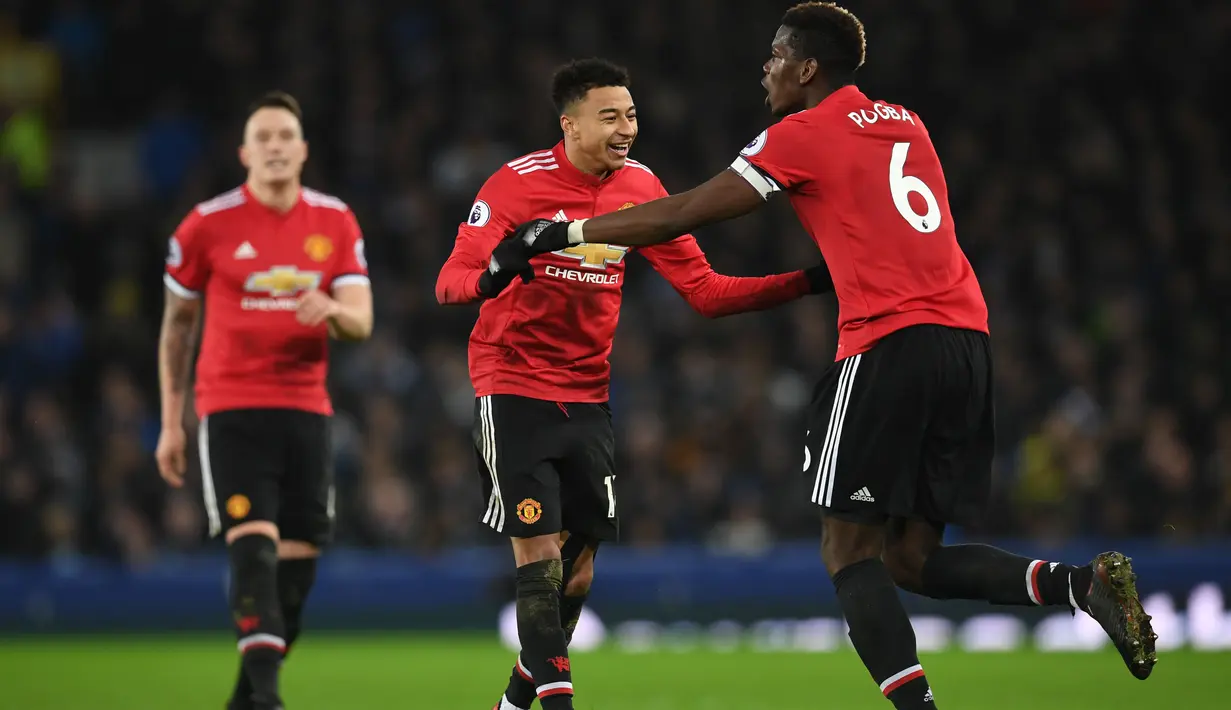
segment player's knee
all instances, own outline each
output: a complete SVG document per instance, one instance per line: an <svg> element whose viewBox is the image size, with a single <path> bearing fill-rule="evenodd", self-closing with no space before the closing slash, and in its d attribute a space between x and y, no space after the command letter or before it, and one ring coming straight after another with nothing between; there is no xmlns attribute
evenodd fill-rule
<svg viewBox="0 0 1231 710"><path fill-rule="evenodd" d="M300 540L279 540L277 546L278 554L278 558L282 560L311 559L319 557L321 552L319 547L311 543Z"/></svg>
<svg viewBox="0 0 1231 710"><path fill-rule="evenodd" d="M921 551L909 547L896 545L887 545L883 554L883 561L895 584L900 588L917 594L922 587L922 573L926 557Z"/></svg>
<svg viewBox="0 0 1231 710"><path fill-rule="evenodd" d="M560 561L561 557L561 546L559 542L559 536L555 534L525 538L513 538L512 542L517 568L530 564L550 560Z"/></svg>
<svg viewBox="0 0 1231 710"><path fill-rule="evenodd" d="M843 569L861 561L880 557L884 546L883 530L877 526L845 521L826 516L823 520L821 551L822 560L831 577Z"/></svg>
<svg viewBox="0 0 1231 710"><path fill-rule="evenodd" d="M576 597L587 596L592 585L594 576L593 557L574 565L573 569L567 580L564 591L565 596L571 596Z"/></svg>
<svg viewBox="0 0 1231 710"><path fill-rule="evenodd" d="M241 523L227 530L225 538L228 545L232 545L235 541L248 536L263 536L272 539L276 543L280 538L279 530L276 524L270 521L259 520Z"/></svg>

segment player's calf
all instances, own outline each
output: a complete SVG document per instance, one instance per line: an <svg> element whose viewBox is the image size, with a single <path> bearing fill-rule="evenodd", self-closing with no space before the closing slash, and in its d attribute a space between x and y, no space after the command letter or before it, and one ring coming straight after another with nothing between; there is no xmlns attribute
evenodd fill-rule
<svg viewBox="0 0 1231 710"><path fill-rule="evenodd" d="M277 687L279 667L286 649L285 623L277 592L277 542L266 534L243 534L231 539L229 546L231 576L230 603L236 630L243 672L251 686L250 698L232 697L232 707L250 707L262 710L282 707Z"/></svg>

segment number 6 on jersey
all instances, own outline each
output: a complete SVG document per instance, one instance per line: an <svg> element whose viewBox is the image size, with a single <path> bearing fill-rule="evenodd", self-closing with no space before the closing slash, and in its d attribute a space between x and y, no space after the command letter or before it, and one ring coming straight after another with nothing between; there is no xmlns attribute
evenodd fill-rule
<svg viewBox="0 0 1231 710"><path fill-rule="evenodd" d="M916 230L923 233L934 232L941 224L941 213L937 199L929 187L919 177L903 175L903 172L910 146L910 142L901 142L894 145L889 170L889 181L892 198L895 206L904 219ZM909 196L912 192L920 194L926 202L927 210L926 214L921 215L915 212L909 201Z"/></svg>

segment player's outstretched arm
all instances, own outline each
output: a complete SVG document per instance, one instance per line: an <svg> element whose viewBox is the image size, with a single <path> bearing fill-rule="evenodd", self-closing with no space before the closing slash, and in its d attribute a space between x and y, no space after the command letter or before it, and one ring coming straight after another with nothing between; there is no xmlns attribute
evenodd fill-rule
<svg viewBox="0 0 1231 710"><path fill-rule="evenodd" d="M554 223L538 220L524 224L514 234L521 237L532 253L537 254L560 250L579 243L600 243L631 246L646 246L665 242L704 226L724 221L750 213L765 203L762 194L746 179L728 168L695 189L589 219Z"/></svg>
<svg viewBox="0 0 1231 710"><path fill-rule="evenodd" d="M182 485L186 464L185 454L186 443L183 425L183 418L196 335L200 319L201 303L199 298L183 298L168 288L165 293L165 304L160 333L158 355L162 430L156 453L160 473L167 482L176 487Z"/></svg>
<svg viewBox="0 0 1231 710"><path fill-rule="evenodd" d="M803 271L759 277L736 277L716 273L692 235L685 235L668 242L643 249L639 251L651 264L698 313L707 318L714 318L772 308L814 292L809 272Z"/></svg>

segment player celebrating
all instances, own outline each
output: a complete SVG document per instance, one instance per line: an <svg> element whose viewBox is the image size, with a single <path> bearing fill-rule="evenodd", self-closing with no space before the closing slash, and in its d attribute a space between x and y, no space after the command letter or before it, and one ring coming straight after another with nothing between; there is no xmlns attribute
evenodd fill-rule
<svg viewBox="0 0 1231 710"><path fill-rule="evenodd" d="M346 203L301 186L300 177L307 154L298 102L278 91L261 98L250 111L239 156L248 173L245 185L196 206L170 238L165 278L166 302L159 347L162 430L155 453L161 475L171 486L183 486L186 440L182 421L195 332L203 298L207 303L196 389L202 483L211 536L224 532L230 555L231 604L241 658L239 678L228 706L229 710L281 709L277 679L281 661L300 631L303 606L316 576L316 559L332 534L334 510L328 427L332 408L325 384L329 338L364 340L372 330L372 301L360 228Z"/></svg>
<svg viewBox="0 0 1231 710"><path fill-rule="evenodd" d="M934 708L933 695L917 657L913 629L893 586L938 599L981 599L998 604L1058 606L1086 611L1104 627L1133 675L1144 680L1156 662L1154 633L1139 601L1129 560L1117 552L1102 553L1085 566L1049 563L982 545L942 546L944 525L974 522L987 504L994 444L992 365L985 302L972 268L958 245L940 163L920 116L900 106L868 99L852 82L866 55L863 26L851 13L833 3L807 2L787 11L775 36L762 80L772 112L783 119L751 142L727 170L693 190L613 214L566 223L538 220L519 227L514 242L529 246L520 256L596 244L646 246L754 210L775 193L784 192L828 263L840 305L838 354L812 401L805 462L812 499L823 511L822 557L833 579L855 648L885 695L899 708Z"/></svg>
<svg viewBox="0 0 1231 710"><path fill-rule="evenodd" d="M668 194L649 168L627 157L639 130L626 71L601 59L577 60L556 71L551 89L564 137L554 148L528 154L503 166L483 186L439 276L436 295L442 304L484 301L468 347L470 371L477 398L474 436L486 501L482 522L512 539L515 560L518 631L523 648L498 709L528 709L537 695L544 709L572 708L572 686L567 647L592 581L594 556L601 541L614 538L617 531L614 444L608 398L610 353L619 312L628 248L594 243L568 246L530 263L518 256L521 247L502 239L517 223L538 217L563 220L621 210ZM830 286L825 268L760 278L736 278L715 274L691 235L639 251L699 313L714 317L771 307ZM514 283L519 271L527 282Z"/></svg>

